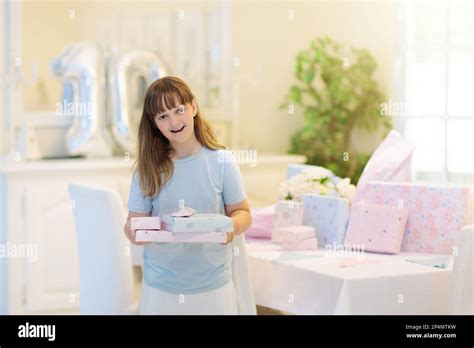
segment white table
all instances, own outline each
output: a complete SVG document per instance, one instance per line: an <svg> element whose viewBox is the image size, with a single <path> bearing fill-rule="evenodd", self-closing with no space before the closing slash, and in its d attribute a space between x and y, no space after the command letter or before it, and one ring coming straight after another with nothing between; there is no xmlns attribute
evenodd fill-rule
<svg viewBox="0 0 474 348"><path fill-rule="evenodd" d="M267 240L247 239L249 271L257 305L263 306L295 314L448 314L449 294L451 285L452 257L445 255L409 253L403 252L398 255L389 255L369 253L351 255L347 251L343 256L342 251L330 253L323 249L308 251L284 251L280 246ZM434 259L446 259L446 268L439 268L410 262L405 260L431 260Z"/></svg>

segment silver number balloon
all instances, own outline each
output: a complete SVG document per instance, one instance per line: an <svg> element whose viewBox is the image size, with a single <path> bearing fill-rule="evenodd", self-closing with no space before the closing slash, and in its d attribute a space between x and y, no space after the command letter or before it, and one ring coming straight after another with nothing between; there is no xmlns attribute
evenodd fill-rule
<svg viewBox="0 0 474 348"><path fill-rule="evenodd" d="M67 148L70 155L75 156L80 155L88 157L107 157L111 155L111 141L106 129L106 119L104 99L104 62L100 47L96 44L91 42L79 42L69 46L52 62L51 67L53 73L63 80L63 91L62 110L65 115L74 117L72 124L67 136Z"/></svg>
<svg viewBox="0 0 474 348"><path fill-rule="evenodd" d="M108 63L108 73L109 91L107 112L111 123L112 132L114 139L123 151L128 152L133 155L136 154L136 143L138 132L138 127L143 107L144 94L151 83L157 79L169 74L169 70L166 64L156 52L145 50L133 50L118 53L111 57Z"/></svg>

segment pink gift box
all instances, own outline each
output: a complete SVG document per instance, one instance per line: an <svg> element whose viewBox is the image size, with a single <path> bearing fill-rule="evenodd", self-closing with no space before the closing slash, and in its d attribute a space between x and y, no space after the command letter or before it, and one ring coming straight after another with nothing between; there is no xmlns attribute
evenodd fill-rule
<svg viewBox="0 0 474 348"><path fill-rule="evenodd" d="M174 233L169 231L163 230L136 230L135 240L138 242L145 242L168 243L225 243L227 240L227 236L225 232L192 232Z"/></svg>
<svg viewBox="0 0 474 348"><path fill-rule="evenodd" d="M278 243L282 243L282 237L279 232L280 228L290 226L303 224L303 203L299 202L284 200L280 200L282 201L278 201L275 207L275 215L273 223L272 235L271 237L273 242Z"/></svg>
<svg viewBox="0 0 474 348"><path fill-rule="evenodd" d="M280 233L282 237L283 242L287 241L288 242L293 242L302 240L315 238L315 230L313 226L297 225L295 226L289 226L280 228Z"/></svg>
<svg viewBox="0 0 474 348"><path fill-rule="evenodd" d="M308 239L293 241L284 240L282 245L284 250L312 250L317 249L318 245L318 242L316 238L310 238L312 239Z"/></svg>
<svg viewBox="0 0 474 348"><path fill-rule="evenodd" d="M275 204L264 208L252 210L252 224L249 229L245 232L245 236L252 238L257 238L270 239L272 235L273 222L275 215Z"/></svg>
<svg viewBox="0 0 474 348"><path fill-rule="evenodd" d="M159 217L135 217L131 218L131 229L134 230L157 230L161 229L161 221Z"/></svg>
<svg viewBox="0 0 474 348"><path fill-rule="evenodd" d="M383 253L398 254L400 251L406 224L408 213L408 209L404 207L401 208L385 205L359 203L352 205L350 215L349 223L344 243L347 246L356 248L362 250Z"/></svg>
<svg viewBox="0 0 474 348"><path fill-rule="evenodd" d="M406 207L408 211L408 216L401 248L402 251L408 251L447 254L452 254L462 227L471 221L468 210L469 198L469 186L452 186L417 183L371 182L366 185L366 189L361 197L368 203L382 204L399 207Z"/></svg>

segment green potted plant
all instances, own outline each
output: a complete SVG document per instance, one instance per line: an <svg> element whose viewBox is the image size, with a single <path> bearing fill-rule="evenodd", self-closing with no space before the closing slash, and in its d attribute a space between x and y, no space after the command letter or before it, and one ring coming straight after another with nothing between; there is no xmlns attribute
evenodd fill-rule
<svg viewBox="0 0 474 348"><path fill-rule="evenodd" d="M351 177L353 184L357 182L370 155L355 152L351 145L351 137L354 129L359 128L370 133L382 127L386 133L391 127L390 118L382 115L381 106L385 98L373 76L376 69L376 62L367 50L352 48L348 50L338 43L326 37L313 40L309 49L301 52L297 55L295 65L295 76L297 81L291 86L283 104L279 105L281 109L287 109L291 113L298 108L303 111L304 125L291 137L289 153L306 154L308 164L314 164L328 168L335 174L341 177Z"/></svg>

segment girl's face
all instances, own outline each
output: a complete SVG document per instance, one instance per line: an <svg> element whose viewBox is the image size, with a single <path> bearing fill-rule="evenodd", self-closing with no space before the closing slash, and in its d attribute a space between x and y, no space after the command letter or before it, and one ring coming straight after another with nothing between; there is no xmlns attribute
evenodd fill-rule
<svg viewBox="0 0 474 348"><path fill-rule="evenodd" d="M172 109L167 109L160 114L155 115L154 122L163 135L169 140L171 144L184 144L194 136L194 118L197 112L197 105L194 99L191 104L179 105Z"/></svg>

